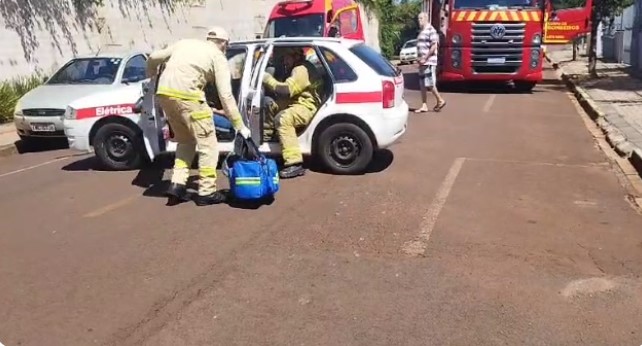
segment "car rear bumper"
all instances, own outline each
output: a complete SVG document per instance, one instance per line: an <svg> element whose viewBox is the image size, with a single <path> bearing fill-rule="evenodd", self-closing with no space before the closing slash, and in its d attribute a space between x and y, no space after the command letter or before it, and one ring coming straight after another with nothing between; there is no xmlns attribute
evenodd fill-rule
<svg viewBox="0 0 642 346"><path fill-rule="evenodd" d="M406 132L409 112L409 106L404 100L403 103L391 110L386 110L383 115L383 120L380 124L379 128L373 129L377 142L378 149L385 149L393 144Z"/></svg>

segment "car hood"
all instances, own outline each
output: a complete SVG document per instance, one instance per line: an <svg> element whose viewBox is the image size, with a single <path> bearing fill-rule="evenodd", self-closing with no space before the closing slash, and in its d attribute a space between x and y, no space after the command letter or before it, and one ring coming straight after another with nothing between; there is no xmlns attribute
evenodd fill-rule
<svg viewBox="0 0 642 346"><path fill-rule="evenodd" d="M69 103L77 99L99 92L114 89L114 85L42 85L32 90L23 96L20 100L20 105L21 109L40 108L65 109Z"/></svg>
<svg viewBox="0 0 642 346"><path fill-rule="evenodd" d="M405 48L400 51L401 54L404 54L415 53L417 52L417 48L415 47L411 48Z"/></svg>
<svg viewBox="0 0 642 346"><path fill-rule="evenodd" d="M110 90L102 91L82 97L80 97L69 103L70 108L79 109L115 105L130 104L134 104L143 96L142 85L137 83Z"/></svg>

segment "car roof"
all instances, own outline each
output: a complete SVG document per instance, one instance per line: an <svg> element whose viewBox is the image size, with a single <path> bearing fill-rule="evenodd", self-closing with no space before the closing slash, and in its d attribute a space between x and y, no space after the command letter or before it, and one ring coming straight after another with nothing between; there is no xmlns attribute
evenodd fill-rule
<svg viewBox="0 0 642 346"><path fill-rule="evenodd" d="M101 52L94 54L86 54L77 56L72 59L81 59L96 58L100 59L105 58L109 59L112 58L124 59L132 56L141 54L145 55L149 55L149 53L142 51L126 51L128 52L120 51L113 52Z"/></svg>
<svg viewBox="0 0 642 346"><path fill-rule="evenodd" d="M323 37L280 37L276 38L266 38L247 40L231 41L229 45L238 45L261 44L266 44L268 41L278 43L298 43L317 44L321 43L328 44L337 44L344 45L350 47L364 42L360 40L350 39L345 38Z"/></svg>

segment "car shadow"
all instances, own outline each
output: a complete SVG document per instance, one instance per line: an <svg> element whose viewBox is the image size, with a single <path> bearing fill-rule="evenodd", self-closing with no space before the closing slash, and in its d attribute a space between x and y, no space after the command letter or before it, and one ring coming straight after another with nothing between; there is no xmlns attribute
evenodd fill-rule
<svg viewBox="0 0 642 346"><path fill-rule="evenodd" d="M366 169L364 173L358 175L361 175L379 173L385 170L390 166L391 166L394 160L394 156L393 152L387 149L383 149L375 151L371 162ZM304 160L304 166L311 171L316 173L327 174L333 174L328 169L323 166L316 160L312 160L308 158L309 159Z"/></svg>
<svg viewBox="0 0 642 346"><path fill-rule="evenodd" d="M69 149L67 138L37 138L27 141L19 140L14 142L14 145L19 154L33 153L58 150Z"/></svg>

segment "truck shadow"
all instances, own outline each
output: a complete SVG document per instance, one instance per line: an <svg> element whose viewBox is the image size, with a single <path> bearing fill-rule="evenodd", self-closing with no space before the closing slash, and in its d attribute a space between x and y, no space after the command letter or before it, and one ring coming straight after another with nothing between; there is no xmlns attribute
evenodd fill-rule
<svg viewBox="0 0 642 346"><path fill-rule="evenodd" d="M525 94L540 93L546 91L537 87L531 91L520 91L514 88L511 84L503 82L494 83L488 82L460 82L444 83L442 82L437 85L439 91L445 93L487 94ZM417 72L407 72L403 74L404 78L404 86L406 90L416 91L420 91L419 82L419 77Z"/></svg>

